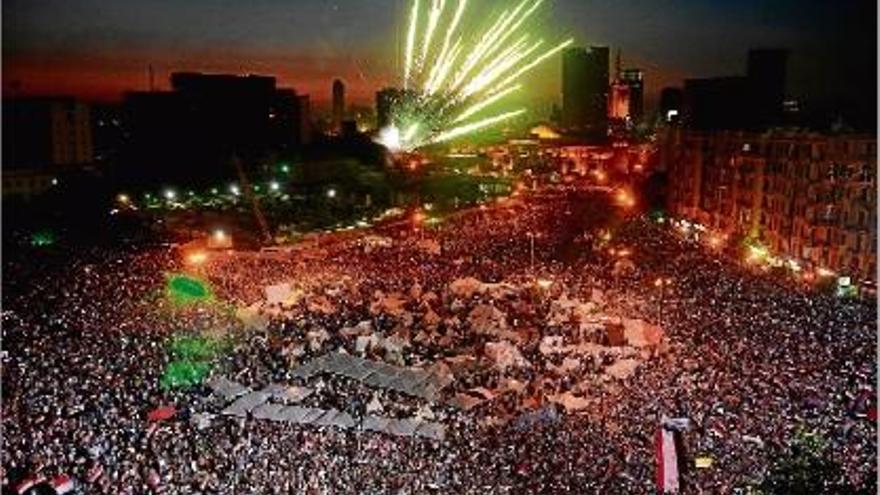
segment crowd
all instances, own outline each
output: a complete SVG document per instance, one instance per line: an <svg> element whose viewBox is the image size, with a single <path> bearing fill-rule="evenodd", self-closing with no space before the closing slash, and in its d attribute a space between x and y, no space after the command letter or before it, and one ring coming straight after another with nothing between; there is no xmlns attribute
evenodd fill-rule
<svg viewBox="0 0 880 495"><path fill-rule="evenodd" d="M559 187L453 214L436 225L413 219L373 229L370 234L392 240L378 249L365 249L363 235L334 236L296 248L292 254L238 253L216 257L200 268L186 267L172 250L75 253L65 267L33 275L32 259L4 263L3 363L3 475L7 488L29 476L72 475L84 493L579 493L652 493L654 489L654 433L662 417L688 417L693 425L685 434L687 457L712 457L712 467L683 472L684 493L731 493L764 476L798 428L806 427L826 435L851 484L872 487L876 482L876 424L851 415L852 399L875 382L875 315L870 305L823 296L729 262L641 217L623 215L597 193ZM309 405L342 409L353 399L380 402L386 415L411 416L427 406L447 430L444 442L215 416L206 425L192 419L218 413L224 404L206 388L167 391L159 387L169 337L176 332L219 330L233 342L231 350L216 359L215 371L254 389L273 383L295 383L294 367L324 353L343 351L398 365L448 370L454 378L438 404L325 376ZM575 342L575 325L547 318L559 299L594 301L604 316L642 319L660 324L665 334L663 345L636 353L640 365L629 379L610 379L601 373L615 358L609 355L580 359L566 371L560 358L540 352L542 338L555 334ZM171 308L161 295L166 273L191 269L210 282L218 300L242 307L263 301L265 286L289 281L304 295L286 308L264 308L267 325L251 329L221 307ZM486 343L510 339L528 365L503 368L492 365ZM479 386L497 397L468 412L448 405L445 399ZM456 294L449 285L468 276L503 287L500 294ZM482 306L494 308L505 322L494 333L478 331L471 314ZM358 338L370 334L393 340L397 345L358 350ZM569 411L547 398L574 393L589 405ZM148 411L169 404L178 411L169 421L149 422ZM612 248L627 250L632 269L618 274ZM550 408L547 421L523 423L516 418ZM442 247L437 254L426 239Z"/></svg>

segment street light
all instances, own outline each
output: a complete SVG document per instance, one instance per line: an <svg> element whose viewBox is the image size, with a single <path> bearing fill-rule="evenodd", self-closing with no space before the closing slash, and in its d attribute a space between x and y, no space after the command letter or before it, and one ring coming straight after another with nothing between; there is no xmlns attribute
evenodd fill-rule
<svg viewBox="0 0 880 495"><path fill-rule="evenodd" d="M331 188L327 190L326 194L328 198L332 199L336 197L337 193L336 189L332 188Z"/></svg>
<svg viewBox="0 0 880 495"><path fill-rule="evenodd" d="M535 234L530 231L526 234L528 235L530 242L530 271L534 272L535 256Z"/></svg>
<svg viewBox="0 0 880 495"><path fill-rule="evenodd" d="M163 194L166 199L170 201L173 201L176 197L177 196L176 192L172 189L166 189Z"/></svg>
<svg viewBox="0 0 880 495"><path fill-rule="evenodd" d="M271 191L276 192L280 189L280 184L276 181L271 181L269 185Z"/></svg>
<svg viewBox="0 0 880 495"><path fill-rule="evenodd" d="M674 279L667 277L658 277L654 282L655 287L659 288L660 292L660 298L658 310L658 319L662 319L664 302L665 302L665 298L666 288L672 285Z"/></svg>

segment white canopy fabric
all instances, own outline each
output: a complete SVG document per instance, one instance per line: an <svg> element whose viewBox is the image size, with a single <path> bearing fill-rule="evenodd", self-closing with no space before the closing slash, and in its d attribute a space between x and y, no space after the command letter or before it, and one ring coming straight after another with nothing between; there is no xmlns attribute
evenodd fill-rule
<svg viewBox="0 0 880 495"><path fill-rule="evenodd" d="M264 289L266 302L269 304L280 304L285 302L290 297L292 290L290 283L281 283L279 284L266 286Z"/></svg>
<svg viewBox="0 0 880 495"><path fill-rule="evenodd" d="M244 417L258 407L268 401L271 396L271 393L262 391L251 392L239 398L221 412L222 415Z"/></svg>
<svg viewBox="0 0 880 495"><path fill-rule="evenodd" d="M250 392L251 392L251 389L236 382L231 381L224 376L217 376L205 383L211 389L213 393L222 397L227 400L232 400Z"/></svg>
<svg viewBox="0 0 880 495"><path fill-rule="evenodd" d="M450 292L457 297L468 298L472 297L473 295L482 291L483 283L479 280L473 277L466 277L464 278L458 279L449 284L449 288Z"/></svg>
<svg viewBox="0 0 880 495"><path fill-rule="evenodd" d="M341 353L328 353L307 363L293 371L293 375L305 379L322 372L344 376L361 382L369 386L392 390L433 401L448 382L443 378L425 370L393 366L385 363L369 360Z"/></svg>
<svg viewBox="0 0 880 495"><path fill-rule="evenodd" d="M497 368L503 370L511 368L526 368L532 365L525 359L517 347L505 341L499 342L490 342L485 345L485 353L494 363Z"/></svg>
<svg viewBox="0 0 880 495"><path fill-rule="evenodd" d="M605 369L605 374L614 378L624 380L630 377L636 370L640 364L640 361L636 359L620 359Z"/></svg>
<svg viewBox="0 0 880 495"><path fill-rule="evenodd" d="M623 319L624 331L624 337L628 345L638 348L649 347L658 345L664 337L664 333L661 327L649 324L643 320L637 319Z"/></svg>
<svg viewBox="0 0 880 495"><path fill-rule="evenodd" d="M503 334L507 328L506 315L495 306L483 304L475 307L468 316L468 321L474 331L481 334L496 335Z"/></svg>

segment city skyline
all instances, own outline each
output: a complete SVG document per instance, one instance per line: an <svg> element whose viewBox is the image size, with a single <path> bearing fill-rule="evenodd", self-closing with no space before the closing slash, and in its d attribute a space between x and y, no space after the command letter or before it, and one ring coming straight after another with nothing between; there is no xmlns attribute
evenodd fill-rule
<svg viewBox="0 0 880 495"><path fill-rule="evenodd" d="M248 7L201 0L183 5L139 1L105 5L95 0L25 2L13 0L4 4L4 95L33 94L68 94L92 101L119 101L125 91L148 89L150 65L154 70L157 89L167 89L170 72L183 70L274 75L281 85L310 95L317 105L326 106L330 101L331 82L337 77L345 81L352 104L371 104L378 89L395 84L397 33L407 6L402 0L375 0L363 2L285 2L267 0ZM839 3L782 1L768 6L756 1L722 2L708 0L683 2L673 6L645 8L633 2L581 2L558 0L552 2L547 24L559 25L559 30L573 36L579 46L602 45L623 51L624 66L644 69L647 105L654 107L661 87L681 85L684 78L739 74L745 70L743 55L749 48L768 46L787 48L792 52L790 92L796 96L811 95L819 99L859 93L859 89L876 84L875 70L856 78L851 76L864 60L876 60L874 43L855 43L863 37L873 39L877 31L866 11L876 7L862 0ZM536 92L529 97L534 101L558 101L561 91L559 79L561 63L549 63L531 76Z"/></svg>

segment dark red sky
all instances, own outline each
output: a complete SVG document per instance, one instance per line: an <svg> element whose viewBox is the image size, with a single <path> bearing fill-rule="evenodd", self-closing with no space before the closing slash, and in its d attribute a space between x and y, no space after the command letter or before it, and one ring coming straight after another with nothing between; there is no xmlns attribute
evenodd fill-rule
<svg viewBox="0 0 880 495"><path fill-rule="evenodd" d="M153 65L158 87L165 87L170 72L180 70L276 75L281 85L309 94L319 104L328 100L332 78L345 79L351 99L369 103L376 88L395 82L398 36L410 0L128 0L4 0L3 5L3 90L7 97L13 89L20 94L72 94L89 99L118 100L124 91L148 88L148 65ZM682 78L743 73L747 49L758 45L791 48L791 93L855 93L876 87L876 4L869 0L670 0L646 2L637 0L548 0L547 14L541 20L544 35L552 40L572 35L580 45L601 44L623 49L625 65L637 65L645 70L649 100L665 85L680 84ZM559 93L559 61L550 61L527 81L533 100L554 100ZM480 8L495 4L471 1Z"/></svg>

